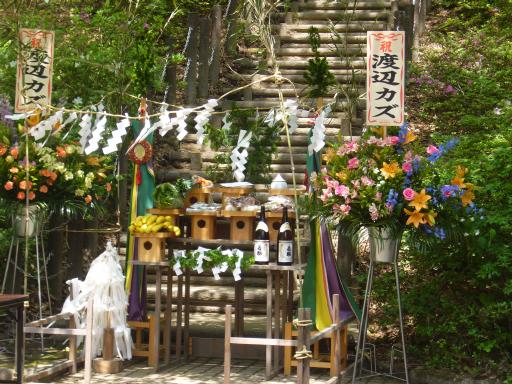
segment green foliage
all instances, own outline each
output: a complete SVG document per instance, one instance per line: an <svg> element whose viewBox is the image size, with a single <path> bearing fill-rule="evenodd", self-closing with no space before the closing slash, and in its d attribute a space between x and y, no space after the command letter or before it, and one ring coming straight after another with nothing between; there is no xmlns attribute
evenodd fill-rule
<svg viewBox="0 0 512 384"><path fill-rule="evenodd" d="M455 133L461 138L460 144L440 163L448 169L455 164L462 164L470 170L475 189L477 208L484 220L477 219L473 222L464 222L465 237L456 242L435 244L432 250L426 253L416 251L410 238L406 243L408 250L402 261L404 268L404 298L406 311L414 328L413 336L414 353L431 365L463 370L473 375L496 373L504 380L512 368L510 349L512 341L512 251L510 241L512 228L512 167L510 160L512 153L512 68L510 64L512 56L512 29L510 23L512 8L507 1L486 2L474 0L455 1L445 0L440 3L449 9L449 14L444 9L443 18L428 34L421 61L412 68L409 101L412 122L431 127L437 137L444 138ZM376 283L377 297L388 300L391 286L383 281ZM388 320L393 323L390 310Z"/></svg>
<svg viewBox="0 0 512 384"><path fill-rule="evenodd" d="M237 142L241 130L252 132L252 136L248 150L248 154L245 174L247 180L253 183L269 183L271 179L270 177L272 156L276 153L280 127L279 125L271 127L265 123L259 113L253 109L238 109L234 107L227 117L226 121L231 124L229 129L217 129L210 125L206 126L207 139L210 143L211 148L216 151L221 151L223 152L215 156L214 165L207 167L207 173L209 178L216 182L222 181L224 182L233 180L231 168L230 152Z"/></svg>
<svg viewBox="0 0 512 384"><path fill-rule="evenodd" d="M309 88L308 97L313 98L325 97L330 87L336 84L336 79L329 69L329 65L325 57L320 57L318 50L320 46L320 36L317 28L313 27L310 27L309 32L309 42L314 53L315 57L308 60L308 66L307 71L304 76Z"/></svg>
<svg viewBox="0 0 512 384"><path fill-rule="evenodd" d="M184 204L183 199L192 186L191 180L177 179L174 185L168 182L157 185L153 193L153 197L156 207L160 209L171 208L182 208Z"/></svg>

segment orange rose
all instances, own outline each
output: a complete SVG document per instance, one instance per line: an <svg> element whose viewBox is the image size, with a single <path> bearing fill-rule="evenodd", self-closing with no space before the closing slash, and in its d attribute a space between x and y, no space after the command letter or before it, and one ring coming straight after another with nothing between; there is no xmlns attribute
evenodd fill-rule
<svg viewBox="0 0 512 384"><path fill-rule="evenodd" d="M49 176L53 183L57 178L57 174L54 172L49 172Z"/></svg>
<svg viewBox="0 0 512 384"><path fill-rule="evenodd" d="M90 204L92 201L92 197L89 195L87 195L84 199L87 204Z"/></svg>
<svg viewBox="0 0 512 384"><path fill-rule="evenodd" d="M7 147L3 145L0 144L0 156L3 156L7 151Z"/></svg>
<svg viewBox="0 0 512 384"><path fill-rule="evenodd" d="M13 189L14 185L15 184L11 181L7 181L4 186L5 189L9 191Z"/></svg>
<svg viewBox="0 0 512 384"><path fill-rule="evenodd" d="M9 172L15 174L16 174L20 171L19 170L17 167L13 167L9 169Z"/></svg>
<svg viewBox="0 0 512 384"><path fill-rule="evenodd" d="M17 199L21 200L25 199L25 193L20 191L19 193L18 191L17 198Z"/></svg>
<svg viewBox="0 0 512 384"><path fill-rule="evenodd" d="M110 183L106 183L106 191L109 192L111 191L112 187Z"/></svg>
<svg viewBox="0 0 512 384"><path fill-rule="evenodd" d="M19 188L24 190L29 189L29 191L32 187L32 182L29 181L28 183L28 187L27 189L27 184L26 180L21 180L19 184Z"/></svg>
<svg viewBox="0 0 512 384"><path fill-rule="evenodd" d="M40 175L47 177L49 177L49 171L47 169L43 169L39 171Z"/></svg>
<svg viewBox="0 0 512 384"><path fill-rule="evenodd" d="M39 189L40 192L43 193L47 193L48 191L48 187L46 185L42 185Z"/></svg>
<svg viewBox="0 0 512 384"><path fill-rule="evenodd" d="M18 148L17 147L13 147L10 152L10 154L14 159L18 159L17 158L19 154Z"/></svg>
<svg viewBox="0 0 512 384"><path fill-rule="evenodd" d="M30 191L28 197L29 195L29 200L33 200L36 196L34 192L32 191Z"/></svg>

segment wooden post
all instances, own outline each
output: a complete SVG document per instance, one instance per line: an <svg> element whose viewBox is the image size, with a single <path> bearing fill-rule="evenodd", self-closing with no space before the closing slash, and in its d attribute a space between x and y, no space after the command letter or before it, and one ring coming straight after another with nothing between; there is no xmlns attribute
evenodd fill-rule
<svg viewBox="0 0 512 384"><path fill-rule="evenodd" d="M167 267L167 277L166 300L165 317L164 340L165 357L164 359L165 365L168 365L170 361L171 337L172 310L172 271L171 267Z"/></svg>
<svg viewBox="0 0 512 384"><path fill-rule="evenodd" d="M198 84L198 94L199 98L204 100L208 97L209 91L209 68L210 34L210 19L207 17L202 17L200 21L199 49L199 61Z"/></svg>
<svg viewBox="0 0 512 384"><path fill-rule="evenodd" d="M391 9L388 18L388 30L395 30L397 25L398 7L398 0L392 0L391 5Z"/></svg>
<svg viewBox="0 0 512 384"><path fill-rule="evenodd" d="M177 79L177 74L176 67L177 69L176 63L172 62L171 58L174 51L174 40L172 36L169 36L167 40L168 50L168 60L165 71L165 81L167 85L167 89L166 93L165 102L169 104L176 104Z"/></svg>
<svg viewBox="0 0 512 384"><path fill-rule="evenodd" d="M236 53L236 38L235 34L237 26L237 17L235 13L238 7L239 0L229 0L227 7L226 12L224 19L228 22L226 38L225 39L225 49L226 55L231 56Z"/></svg>
<svg viewBox="0 0 512 384"><path fill-rule="evenodd" d="M267 283L267 292L266 313L267 317L266 322L266 338L272 338L272 272L269 270L266 271ZM271 377L272 357L272 346L266 346L266 350L265 367L266 367L265 374L267 380Z"/></svg>
<svg viewBox="0 0 512 384"><path fill-rule="evenodd" d="M288 377L291 373L292 350L292 347L289 346L285 346L287 347L284 347L284 375ZM292 340L292 323L288 322L285 323L285 327L284 336L285 340Z"/></svg>
<svg viewBox="0 0 512 384"><path fill-rule="evenodd" d="M77 336L71 335L69 339L69 350L68 359L72 362L72 366L70 368L70 373L74 374L77 373ZM69 323L69 328L71 329L76 328L76 324L74 316L70 316ZM70 301L74 300L73 287L73 282L71 282L70 287Z"/></svg>
<svg viewBox="0 0 512 384"><path fill-rule="evenodd" d="M303 373L303 379L302 384L309 384L310 376L310 359L309 357L304 359L303 368L304 372ZM311 346L310 340L311 338L311 329L310 325L305 327L301 327L304 328L304 344L306 345L306 349L310 350ZM311 320L311 309L309 308L305 308L305 320L307 321Z"/></svg>
<svg viewBox="0 0 512 384"><path fill-rule="evenodd" d="M185 75L186 86L185 95L186 104L190 106L195 105L197 96L197 56L198 52L197 39L197 33L199 21L199 15L195 13L190 13L188 16L188 26L189 24L187 45L185 48L185 52L187 59L187 63Z"/></svg>
<svg viewBox="0 0 512 384"><path fill-rule="evenodd" d="M341 351L340 344L340 330L336 329L331 337L331 351L334 350L334 353L331 352L331 372L331 376L339 377L340 371L340 355ZM340 321L339 298L339 294L333 294L333 307L334 315L333 324L337 326Z"/></svg>
<svg viewBox="0 0 512 384"><path fill-rule="evenodd" d="M221 49L221 35L222 27L221 23L222 15L222 9L220 4L215 4L212 9L212 22L211 45L211 52L209 72L209 80L212 87L215 87L218 83L220 71Z"/></svg>
<svg viewBox="0 0 512 384"><path fill-rule="evenodd" d="M86 328L85 345L84 349L85 353L85 362L84 383L89 384L91 380L92 368L92 348L93 326L93 299L89 299L87 306L86 323Z"/></svg>
<svg viewBox="0 0 512 384"><path fill-rule="evenodd" d="M297 332L297 351L303 350L305 343L305 328L299 325ZM304 359L299 359L297 363L297 384L304 384L304 363L305 363ZM298 308L298 318L299 322L306 320L306 314L304 308Z"/></svg>
<svg viewBox="0 0 512 384"><path fill-rule="evenodd" d="M65 256L66 242L64 236L64 232L62 228L64 221L62 218L51 215L49 228L52 229L49 233L49 248L51 255L48 259L48 274L53 277L49 278L51 294L55 301L59 303L62 302L62 288L64 284L65 269L62 266Z"/></svg>
<svg viewBox="0 0 512 384"><path fill-rule="evenodd" d="M224 384L230 384L231 357L231 321L232 305L226 305L225 310L225 329L224 352Z"/></svg>
<svg viewBox="0 0 512 384"><path fill-rule="evenodd" d="M190 312L190 279L191 275L189 267L187 268L185 274L185 303L184 326L184 351L186 362L190 356L190 343L189 334Z"/></svg>

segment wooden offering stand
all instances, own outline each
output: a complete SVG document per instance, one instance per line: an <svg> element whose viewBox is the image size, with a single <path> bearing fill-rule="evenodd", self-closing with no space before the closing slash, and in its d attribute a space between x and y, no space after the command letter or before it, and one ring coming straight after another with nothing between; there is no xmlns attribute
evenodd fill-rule
<svg viewBox="0 0 512 384"><path fill-rule="evenodd" d="M230 239L235 241L242 240L253 240L254 230L254 219L256 215L256 211L246 211L224 210L222 212L222 216L230 219Z"/></svg>
<svg viewBox="0 0 512 384"><path fill-rule="evenodd" d="M173 217L173 218L176 223L176 219L184 214L184 210L182 209L162 208L150 208L152 209L147 209L147 213L149 214L161 216L169 216Z"/></svg>
<svg viewBox="0 0 512 384"><path fill-rule="evenodd" d="M185 198L185 207L189 207L194 204L199 202L200 203L208 203L210 194L212 192L212 188L208 187L193 187L187 194Z"/></svg>
<svg viewBox="0 0 512 384"><path fill-rule="evenodd" d="M157 232L155 233L135 233L134 237L139 239L138 244L138 260L144 262L159 262L165 259L165 247L166 239L170 238L175 237L174 233L170 232Z"/></svg>
<svg viewBox="0 0 512 384"><path fill-rule="evenodd" d="M236 198L247 195L254 191L254 187L243 187L237 188L225 187L219 186L221 187L217 187L211 188L212 193L213 192L222 193L222 209L224 209L226 205L227 200L230 198Z"/></svg>
<svg viewBox="0 0 512 384"><path fill-rule="evenodd" d="M202 240L209 240L215 238L215 228L216 218L218 214L218 210L213 210L209 211L199 211L187 212L187 216L191 217L191 234L192 238Z"/></svg>

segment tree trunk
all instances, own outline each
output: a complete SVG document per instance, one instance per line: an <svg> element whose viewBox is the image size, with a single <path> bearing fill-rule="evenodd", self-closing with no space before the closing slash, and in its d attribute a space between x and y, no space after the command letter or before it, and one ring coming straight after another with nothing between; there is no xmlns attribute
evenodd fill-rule
<svg viewBox="0 0 512 384"><path fill-rule="evenodd" d="M209 86L208 82L209 74L209 57L210 35L210 19L207 17L203 17L200 22L199 52L199 61L198 84L198 94L199 98L204 100L208 97L209 91Z"/></svg>
<svg viewBox="0 0 512 384"><path fill-rule="evenodd" d="M62 302L64 284L66 272L65 258L66 244L63 227L61 228L64 223L64 219L63 218L52 215L50 219L48 242L48 270L50 289L51 294L57 304L57 308Z"/></svg>
<svg viewBox="0 0 512 384"><path fill-rule="evenodd" d="M197 33L199 21L199 17L198 14L191 13L188 17L189 30L188 35L188 39L186 49L187 64L185 76L186 83L185 97L187 106L191 106L195 105L197 96L197 56L198 52L197 41Z"/></svg>
<svg viewBox="0 0 512 384"><path fill-rule="evenodd" d="M173 38L174 37L170 36L167 41L167 42L169 48L168 53L168 60L165 72L165 81L167 85L167 89L166 93L165 102L169 104L176 104L177 80L177 76L176 63L172 62L172 57L174 50L173 44L174 44Z"/></svg>
<svg viewBox="0 0 512 384"><path fill-rule="evenodd" d="M209 79L212 87L215 87L218 83L220 71L221 51L221 34L222 26L221 27L222 12L221 5L217 4L212 8L212 24L211 53L211 59L209 71Z"/></svg>

